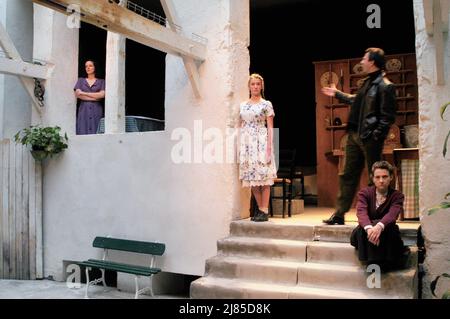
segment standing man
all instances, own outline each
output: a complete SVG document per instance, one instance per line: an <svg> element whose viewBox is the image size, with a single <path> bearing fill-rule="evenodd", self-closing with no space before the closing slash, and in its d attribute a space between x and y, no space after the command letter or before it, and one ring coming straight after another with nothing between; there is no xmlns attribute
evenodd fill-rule
<svg viewBox="0 0 450 319"><path fill-rule="evenodd" d="M347 126L348 136L346 148L344 172L339 177L339 191L336 209L332 216L322 222L331 225L344 225L344 215L350 208L358 186L365 163L369 171L374 163L381 160L384 141L391 125L395 122L396 106L395 87L385 76L384 72L385 62L384 51L379 48L368 48L360 63L367 77L356 95L347 94L339 91L333 83L328 87L322 88L322 93L328 96L337 98L342 103L351 105Z"/></svg>

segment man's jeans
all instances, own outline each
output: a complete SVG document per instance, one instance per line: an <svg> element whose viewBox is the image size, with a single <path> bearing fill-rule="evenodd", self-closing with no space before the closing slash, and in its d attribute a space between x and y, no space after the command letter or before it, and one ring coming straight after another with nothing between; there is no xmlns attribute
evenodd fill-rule
<svg viewBox="0 0 450 319"><path fill-rule="evenodd" d="M363 144L361 140L356 132L349 132L346 148L344 172L339 177L339 193L337 198L336 215L342 217L349 210L351 206L360 181L360 177L365 164L367 165L369 176L369 185L373 185L370 172L372 166L376 161L380 161L382 157L382 152L384 141L375 141L371 139L367 141Z"/></svg>

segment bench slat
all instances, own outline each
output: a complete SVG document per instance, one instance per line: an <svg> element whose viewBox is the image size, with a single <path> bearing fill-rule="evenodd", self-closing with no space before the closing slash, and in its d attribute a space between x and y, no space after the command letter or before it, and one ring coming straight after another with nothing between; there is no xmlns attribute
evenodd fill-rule
<svg viewBox="0 0 450 319"><path fill-rule="evenodd" d="M88 267L99 268L127 273L132 274L138 275L149 276L157 273L161 271L161 270L157 268L153 268L141 269L143 267L136 268L136 266L132 265L120 264L116 264L108 262L101 262L83 261L85 262L80 262L77 264L82 265Z"/></svg>
<svg viewBox="0 0 450 319"><path fill-rule="evenodd" d="M160 256L164 254L165 248L165 244L159 243L147 242L131 240L113 238L101 237L96 237L93 242L93 247L118 250L139 253L147 254L156 255Z"/></svg>
<svg viewBox="0 0 450 319"><path fill-rule="evenodd" d="M104 260L90 259L86 261L88 262L95 263L105 265L109 265L117 267L121 267L130 268L138 270L147 271L151 271L158 272L162 270L159 268L153 268L145 266L136 265L120 263L115 262L107 260L103 261Z"/></svg>

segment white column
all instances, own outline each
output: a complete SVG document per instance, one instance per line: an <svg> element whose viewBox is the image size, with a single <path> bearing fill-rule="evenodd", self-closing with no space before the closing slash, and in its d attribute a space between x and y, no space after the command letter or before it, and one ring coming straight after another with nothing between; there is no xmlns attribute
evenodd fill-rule
<svg viewBox="0 0 450 319"><path fill-rule="evenodd" d="M0 140L3 140L4 136L4 111L5 105L4 100L5 86L5 75L1 74L0 75ZM5 26L6 20L6 2L4 1L0 1L0 23L3 23Z"/></svg>
<svg viewBox="0 0 450 319"><path fill-rule="evenodd" d="M126 39L124 36L108 31L107 36L106 76L105 105L105 133L121 133L125 132L125 70L126 48ZM124 0L120 3L123 7L125 5L126 1Z"/></svg>
<svg viewBox="0 0 450 319"><path fill-rule="evenodd" d="M26 61L31 61L33 46L33 3L26 1L7 1L3 0L1 7L1 21L7 32L15 48L22 59ZM3 80L2 86L4 91L2 110L3 118L2 123L3 129L1 134L3 138L11 138L19 130L25 127L29 126L31 117L31 101L20 80L17 76L2 76ZM33 81L29 80L34 85Z"/></svg>
<svg viewBox="0 0 450 319"><path fill-rule="evenodd" d="M75 134L76 112L76 99L74 95L73 88L78 76L78 46L79 29L68 27L67 22L68 17L40 5L34 4L33 15L33 58L40 61L50 62L55 65L54 73L45 83L44 107L41 117L32 108L32 124L41 124L45 126L52 126L57 125L62 128L62 132L66 132L70 135ZM51 182L53 178L55 161L51 160L45 167L38 164L34 175L35 193L30 199L30 214L35 225L31 228L35 231L36 239L34 244L36 257L35 264L35 278L43 278L53 271L48 259L52 250L45 247L54 247L53 243L46 242L46 236L44 227L45 217L52 205L54 189ZM53 277L57 280L61 280L61 273ZM69 148L73 140L70 136L69 141ZM44 177L49 183L43 183ZM59 160L56 165L62 164Z"/></svg>

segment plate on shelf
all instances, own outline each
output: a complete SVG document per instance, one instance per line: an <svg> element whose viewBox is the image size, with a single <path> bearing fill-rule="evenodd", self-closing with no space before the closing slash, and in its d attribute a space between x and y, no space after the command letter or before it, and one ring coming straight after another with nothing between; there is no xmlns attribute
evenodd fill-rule
<svg viewBox="0 0 450 319"><path fill-rule="evenodd" d="M338 84L339 80L338 76L335 72L331 72L327 71L328 72L323 73L320 78L320 83L322 87L329 87L331 83L334 83L336 85Z"/></svg>
<svg viewBox="0 0 450 319"><path fill-rule="evenodd" d="M399 71L401 69L402 65L401 61L398 59L392 58L394 59L389 59L386 63L386 70L389 71Z"/></svg>
<svg viewBox="0 0 450 319"><path fill-rule="evenodd" d="M358 63L354 65L353 68L353 72L356 74L360 74L364 73L362 65L359 63Z"/></svg>

